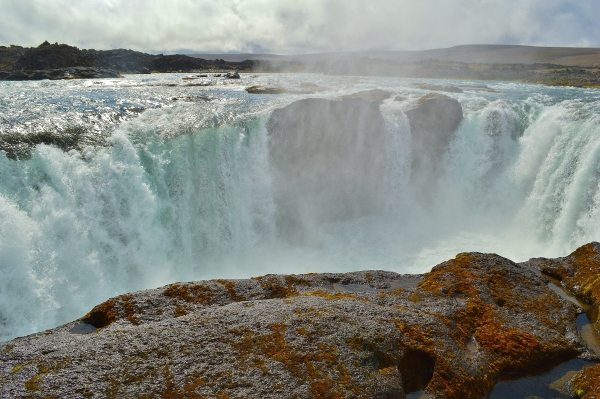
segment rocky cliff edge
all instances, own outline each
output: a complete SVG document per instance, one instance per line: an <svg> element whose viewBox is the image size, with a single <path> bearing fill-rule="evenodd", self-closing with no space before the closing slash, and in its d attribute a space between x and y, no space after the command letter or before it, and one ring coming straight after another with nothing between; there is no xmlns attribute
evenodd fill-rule
<svg viewBox="0 0 600 399"><path fill-rule="evenodd" d="M579 308L555 293L543 273L563 282L566 288L598 309L600 244L592 242L563 259L534 259L520 265L495 254L463 253L436 266L425 275L403 275L382 271L366 271L341 274L270 275L244 280L214 280L175 284L115 297L95 307L85 317L57 328L0 344L0 397L66 398L404 398L410 392L424 391L430 398L479 398L487 396L503 372L529 372L542 365L584 354L591 355L579 335L575 321ZM575 378L573 387L583 395L594 396L592 380L585 372L594 372L592 366Z"/></svg>

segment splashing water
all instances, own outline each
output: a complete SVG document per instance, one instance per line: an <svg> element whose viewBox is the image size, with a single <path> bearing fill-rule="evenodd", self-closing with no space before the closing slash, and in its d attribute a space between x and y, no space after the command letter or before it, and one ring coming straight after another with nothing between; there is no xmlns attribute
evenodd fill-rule
<svg viewBox="0 0 600 399"><path fill-rule="evenodd" d="M496 92L469 88L451 95L460 101L465 118L453 136L443 162L443 173L428 187L428 202L411 185L412 138L405 111L427 92L414 87L411 80L266 74L243 78L241 82L215 81L195 86L186 85L181 75L130 76L122 80L0 83L0 134L20 137L50 131L59 134L75 126L86 138L78 148L65 150L42 143L16 161L0 155L0 340L34 332L80 317L94 305L114 295L179 281L213 278L244 278L267 273L293 273L385 269L405 273L423 273L438 263L464 251L497 252L518 262L533 256L561 256L600 236L600 94L593 90L487 82ZM273 176L269 159L267 121L272 111L306 97L332 98L376 87L401 95L401 101L387 100L380 106L385 119L387 157L385 210L369 216L319 224L316 245L292 246L279 236L275 222L276 204L273 194ZM324 90L304 95L301 90L273 96L246 94L244 87L258 85L297 88L308 82L320 85Z"/></svg>

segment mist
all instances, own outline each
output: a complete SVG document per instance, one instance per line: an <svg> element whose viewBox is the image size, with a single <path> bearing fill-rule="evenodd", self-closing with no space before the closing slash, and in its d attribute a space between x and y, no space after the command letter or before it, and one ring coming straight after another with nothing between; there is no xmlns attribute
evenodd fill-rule
<svg viewBox="0 0 600 399"><path fill-rule="evenodd" d="M565 0L488 1L472 0L455 0L442 2L430 0L384 1L375 2L364 0L299 0L226 0L217 2L213 0L175 0L170 2L131 0L99 0L83 2L65 0L25 1L0 0L0 23L3 28L0 34L0 45L36 46L44 41L67 43L83 48L107 49L124 48L148 52L233 52L299 54L336 51L399 50L419 50L474 43L555 46L600 46L600 26L597 21L600 5L596 0L569 1Z"/></svg>

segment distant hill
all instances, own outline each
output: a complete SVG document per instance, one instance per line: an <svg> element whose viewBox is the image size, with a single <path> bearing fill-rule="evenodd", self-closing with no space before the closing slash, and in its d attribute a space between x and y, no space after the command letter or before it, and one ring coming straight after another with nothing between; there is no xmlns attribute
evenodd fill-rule
<svg viewBox="0 0 600 399"><path fill-rule="evenodd" d="M237 70L241 71L254 69L254 61L240 62L228 62L221 59L207 60L201 58L182 55L154 55L125 49L107 50L81 50L76 47L57 43L51 44L46 41L37 47L26 48L12 45L8 47L0 45L0 71L23 70L23 71L46 70L80 67L109 69L124 73L175 72L185 72L195 70Z"/></svg>
<svg viewBox="0 0 600 399"><path fill-rule="evenodd" d="M400 63L414 63L430 60L474 64L549 64L578 67L600 67L600 48L552 47L544 47L513 45L462 45L449 48L418 51L387 51L343 52L296 55L257 54L220 54L216 53L208 54L188 54L189 56L210 59L218 58L231 62L239 62L243 60L263 60L275 62L299 62L310 63L352 56L392 61Z"/></svg>
<svg viewBox="0 0 600 399"><path fill-rule="evenodd" d="M154 55L125 49L107 50L83 50L64 44L46 42L37 47L0 46L0 80L27 80L117 77L122 73L228 71L251 72L304 72L337 75L381 76L432 79L490 80L513 81L553 85L600 88L600 48L575 48L502 45L469 45L423 51L369 52L347 52L299 55L251 54L216 54Z"/></svg>

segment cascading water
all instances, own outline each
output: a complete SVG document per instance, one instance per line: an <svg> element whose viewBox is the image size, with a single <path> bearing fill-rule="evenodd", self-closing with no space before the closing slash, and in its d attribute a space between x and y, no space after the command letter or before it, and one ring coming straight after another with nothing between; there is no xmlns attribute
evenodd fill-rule
<svg viewBox="0 0 600 399"><path fill-rule="evenodd" d="M588 241L599 240L600 226L600 94L590 90L489 82L495 92L465 87L463 94L452 94L463 106L464 118L445 153L440 173L422 189L411 182L412 138L405 110L425 93L404 79L326 77L317 75L257 75L238 82L213 81L211 86L186 86L178 75L152 77L133 76L117 81L38 82L4 83L0 87L1 135L34 135L44 131L61 132L74 125L84 134L79 146L64 149L42 144L13 159L0 155L0 340L30 333L80 317L96 304L114 295L173 282L211 278L244 278L267 273L293 273L385 269L405 273L421 273L462 251L496 252L517 261L534 256L562 256ZM277 204L273 192L274 177L269 155L267 121L273 110L307 97L333 98L370 88L386 89L403 97L380 104L386 126L385 206L378 212L353 219L322 222L311 245L294 245L281 238L276 225ZM325 90L305 95L300 90L274 96L247 94L242 88L257 84L295 88L307 82L320 84Z"/></svg>

